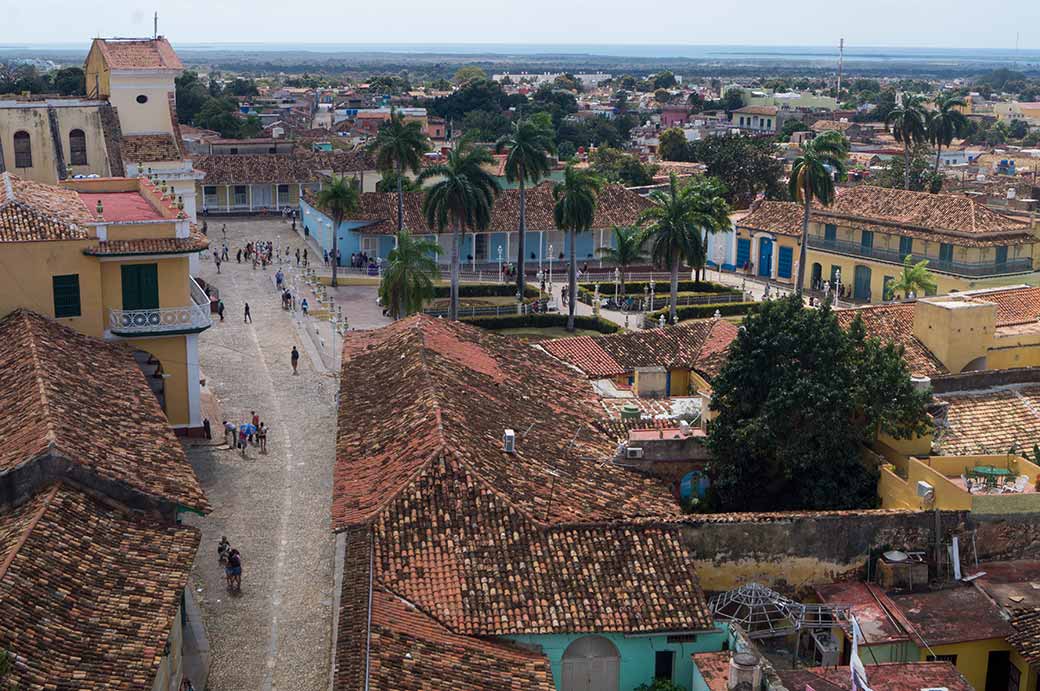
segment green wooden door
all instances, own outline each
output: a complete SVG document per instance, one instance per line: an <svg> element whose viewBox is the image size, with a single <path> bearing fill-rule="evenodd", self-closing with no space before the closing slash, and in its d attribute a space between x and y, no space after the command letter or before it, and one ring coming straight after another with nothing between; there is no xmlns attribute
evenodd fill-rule
<svg viewBox="0 0 1040 691"><path fill-rule="evenodd" d="M157 309L159 305L159 296L157 270L157 264L130 264L121 266L123 310L138 310Z"/></svg>

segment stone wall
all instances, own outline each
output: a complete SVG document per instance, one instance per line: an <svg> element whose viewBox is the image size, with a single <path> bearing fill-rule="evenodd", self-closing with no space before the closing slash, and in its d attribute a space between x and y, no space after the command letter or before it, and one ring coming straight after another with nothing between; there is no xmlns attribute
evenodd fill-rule
<svg viewBox="0 0 1040 691"><path fill-rule="evenodd" d="M754 581L787 593L799 594L818 584L865 577L868 558L890 549L935 553L936 512L877 510L873 511L758 514L727 514L692 516L681 527L684 542L694 555L702 587L708 591L721 591ZM987 516L945 510L938 515L943 544L954 534L961 534L962 556L969 558L970 531L977 530L975 543L980 561L1040 557L1040 514L1017 514L1009 516Z"/></svg>

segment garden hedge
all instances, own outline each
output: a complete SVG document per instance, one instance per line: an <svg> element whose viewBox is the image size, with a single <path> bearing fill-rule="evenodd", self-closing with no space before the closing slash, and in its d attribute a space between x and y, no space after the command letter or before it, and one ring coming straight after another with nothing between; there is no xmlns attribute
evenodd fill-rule
<svg viewBox="0 0 1040 691"><path fill-rule="evenodd" d="M676 313L679 321L694 319L712 318L717 310L721 316L747 315L759 302L734 302L732 303L725 303L679 306ZM645 324L649 326L658 324L661 314L668 318L669 311L667 307L647 314Z"/></svg>
<svg viewBox="0 0 1040 691"><path fill-rule="evenodd" d="M496 330L518 328L534 328L565 327L567 323L567 315L556 313L535 313L531 314L492 316L464 317L461 321L490 330ZM621 327L614 323L604 319L590 316L579 316L575 315L575 329L592 330L606 334L618 332Z"/></svg>
<svg viewBox="0 0 1040 691"><path fill-rule="evenodd" d="M516 293L516 288L514 284L460 284L460 298L484 297L514 297ZM450 286L436 285L434 289L434 298L450 298ZM527 285L525 291L525 298L535 298L540 296L540 291L535 287Z"/></svg>
<svg viewBox="0 0 1040 691"><path fill-rule="evenodd" d="M734 287L711 282L702 281L680 280L678 284L678 291L683 292L722 293L740 293L739 289ZM643 295L650 283L646 281L625 281L626 295ZM655 281L655 294L660 295L669 293L671 283L666 279L661 281ZM613 280L599 283L601 295L608 293L613 294ZM588 282L582 282L578 284L579 290L584 289L594 293L596 283Z"/></svg>

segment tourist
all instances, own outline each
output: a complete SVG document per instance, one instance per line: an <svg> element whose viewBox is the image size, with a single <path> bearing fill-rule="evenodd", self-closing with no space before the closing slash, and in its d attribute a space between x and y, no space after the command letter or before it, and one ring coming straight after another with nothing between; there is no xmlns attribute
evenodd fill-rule
<svg viewBox="0 0 1040 691"><path fill-rule="evenodd" d="M325 266L329 266L329 253L327 250L323 250L323 262Z"/></svg>
<svg viewBox="0 0 1040 691"><path fill-rule="evenodd" d="M249 322L247 323L252 323L251 315L250 310L249 304L246 302L244 305L244 323Z"/></svg>
<svg viewBox="0 0 1040 691"><path fill-rule="evenodd" d="M303 256L303 266L306 267L308 266L308 252L307 248L304 248L302 258Z"/></svg>
<svg viewBox="0 0 1040 691"><path fill-rule="evenodd" d="M224 420L223 424L225 432L225 440L229 448L233 448L236 444L237 432L237 426L229 421Z"/></svg>
<svg viewBox="0 0 1040 691"><path fill-rule="evenodd" d="M257 438L260 449L260 453L265 454L267 453L267 437L268 429L264 423L260 422L257 433Z"/></svg>
<svg viewBox="0 0 1040 691"><path fill-rule="evenodd" d="M240 425L238 432L238 444L242 457L246 458L246 449L248 441L248 425Z"/></svg>
<svg viewBox="0 0 1040 691"><path fill-rule="evenodd" d="M260 425L260 420L259 416L255 411L251 411L251 424L252 428L250 436L250 442L256 444L256 440L255 436L258 429Z"/></svg>
<svg viewBox="0 0 1040 691"><path fill-rule="evenodd" d="M217 312L222 323L224 320L224 315L225 307L222 299L218 299L217 306Z"/></svg>
<svg viewBox="0 0 1040 691"><path fill-rule="evenodd" d="M222 236L222 240L226 240L227 235L226 228L226 223L222 225L222 230L221 228Z"/></svg>
<svg viewBox="0 0 1040 691"><path fill-rule="evenodd" d="M300 264L300 252L299 248L297 248L295 254L296 265L299 266Z"/></svg>
<svg viewBox="0 0 1040 691"><path fill-rule="evenodd" d="M301 310L304 316L307 316L308 312L308 306L309 308L308 302L306 298L303 298L302 302L301 303Z"/></svg>
<svg viewBox="0 0 1040 691"><path fill-rule="evenodd" d="M226 536L222 536L217 548L218 556L218 562L223 565L226 565L231 547L229 542Z"/></svg>
<svg viewBox="0 0 1040 691"><path fill-rule="evenodd" d="M224 262L229 260L229 251L228 247L225 242L222 246L221 258Z"/></svg>
<svg viewBox="0 0 1040 691"><path fill-rule="evenodd" d="M216 270L219 275L221 272L221 266L222 260L218 252L214 252Z"/></svg>
<svg viewBox="0 0 1040 691"><path fill-rule="evenodd" d="M293 345L291 353L291 364L294 376L298 374L298 364L300 355L295 345Z"/></svg>
<svg viewBox="0 0 1040 691"><path fill-rule="evenodd" d="M232 548L229 553L227 566L225 570L229 590L237 592L241 591L241 579L242 569L240 552L236 549Z"/></svg>
<svg viewBox="0 0 1040 691"><path fill-rule="evenodd" d="M240 247L236 253L236 262L240 264L242 260L242 250Z"/></svg>

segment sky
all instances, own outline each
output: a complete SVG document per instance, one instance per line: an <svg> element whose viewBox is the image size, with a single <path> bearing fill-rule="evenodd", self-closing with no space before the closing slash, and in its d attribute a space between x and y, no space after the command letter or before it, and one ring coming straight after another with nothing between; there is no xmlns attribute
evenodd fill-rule
<svg viewBox="0 0 1040 691"><path fill-rule="evenodd" d="M147 5L132 1L76 2L69 0L0 0L0 44L87 44L90 37L151 35L153 10L159 9L159 30L174 43L409 43L704 44L831 46L844 36L847 46L1013 48L1019 31L1021 48L1040 49L1040 0L798 0L570 0L397 0L391 1L185 0Z"/></svg>

